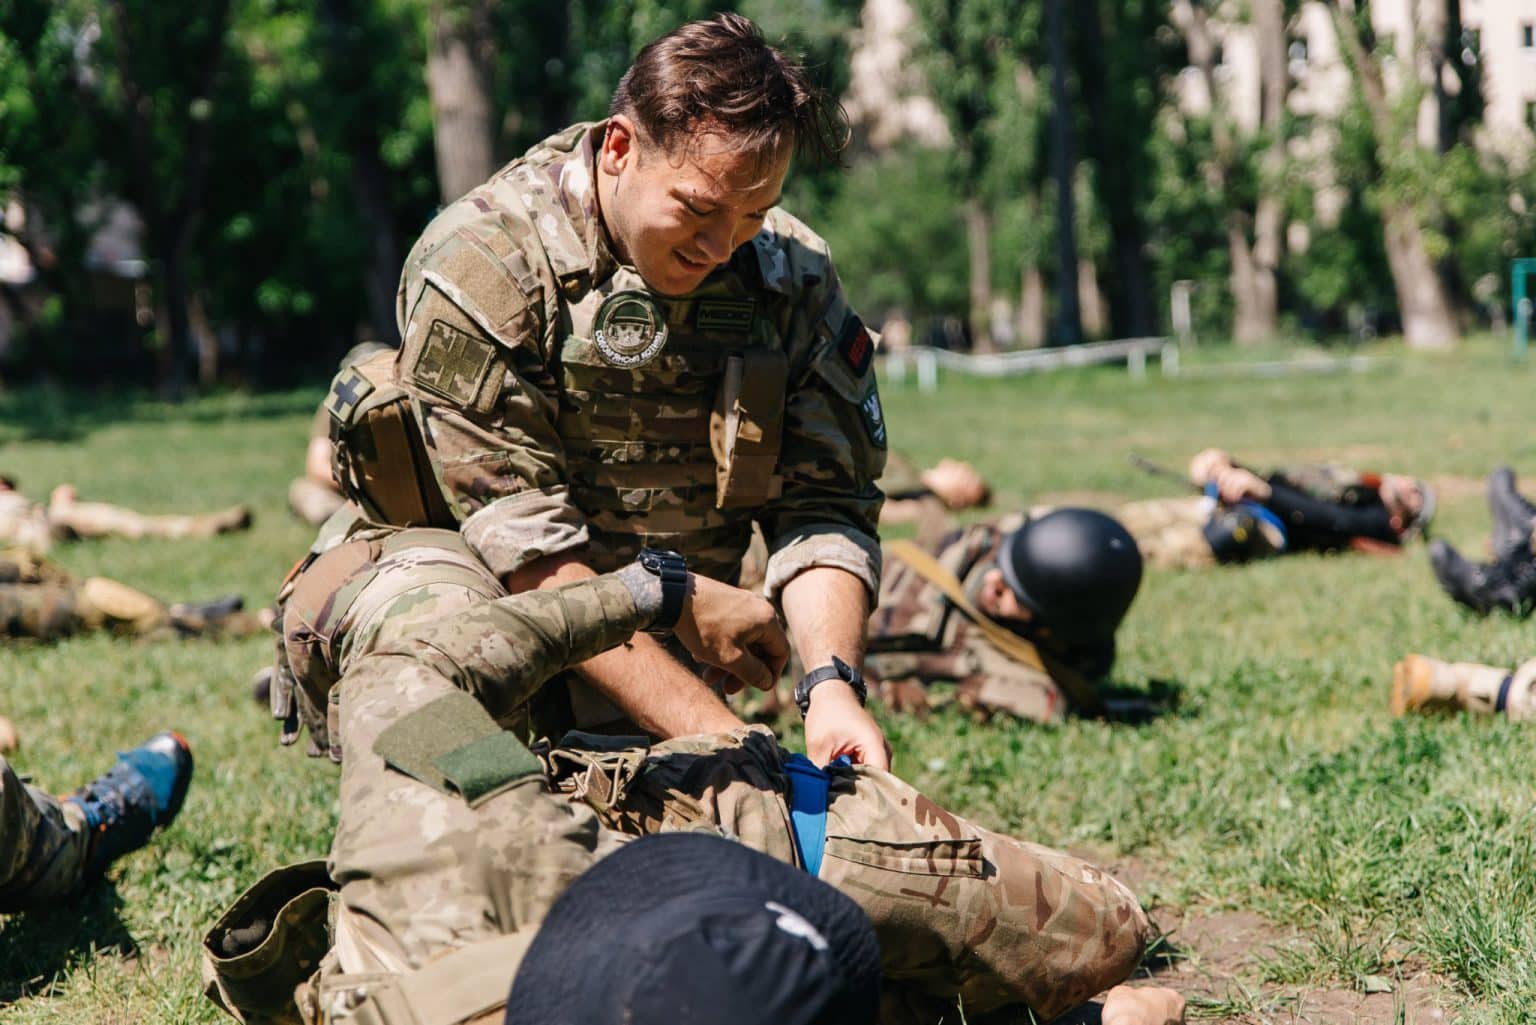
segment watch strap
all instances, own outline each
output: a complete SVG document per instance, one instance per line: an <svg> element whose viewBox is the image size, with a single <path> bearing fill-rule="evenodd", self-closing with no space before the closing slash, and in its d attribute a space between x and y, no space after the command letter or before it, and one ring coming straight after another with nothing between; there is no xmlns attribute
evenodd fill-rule
<svg viewBox="0 0 1536 1025"><path fill-rule="evenodd" d="M688 589L688 572L685 559L675 551L645 548L639 554L640 565L660 579L662 590L662 602L660 611L648 630L654 632L670 631L680 620Z"/></svg>
<svg viewBox="0 0 1536 1025"><path fill-rule="evenodd" d="M849 684L862 706L867 699L867 687L859 671L837 656L833 656L831 663L817 668L806 673L796 686L794 695L796 703L804 717L808 712L811 694L815 687L824 682L834 679L840 679Z"/></svg>

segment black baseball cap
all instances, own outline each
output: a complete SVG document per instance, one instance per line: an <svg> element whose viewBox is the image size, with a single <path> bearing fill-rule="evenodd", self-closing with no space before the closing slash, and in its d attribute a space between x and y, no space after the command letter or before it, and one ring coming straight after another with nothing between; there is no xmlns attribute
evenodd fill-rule
<svg viewBox="0 0 1536 1025"><path fill-rule="evenodd" d="M880 949L868 917L850 898L799 869L732 841L706 834L681 832L636 839L582 874L554 904L519 967L507 1003L506 1025L863 1025L876 1020L880 982Z"/></svg>

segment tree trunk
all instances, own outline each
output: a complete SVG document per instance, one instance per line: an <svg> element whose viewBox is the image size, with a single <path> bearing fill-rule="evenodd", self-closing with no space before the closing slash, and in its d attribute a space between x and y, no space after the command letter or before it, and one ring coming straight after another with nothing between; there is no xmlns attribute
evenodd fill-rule
<svg viewBox="0 0 1536 1025"><path fill-rule="evenodd" d="M1424 349L1448 349L1454 347L1459 338L1457 319L1440 275L1428 252L1421 227L1414 212L1409 208L1393 200L1383 200L1383 216L1385 247L1397 297L1405 340L1410 347Z"/></svg>
<svg viewBox="0 0 1536 1025"><path fill-rule="evenodd" d="M1182 26L1188 42L1190 58L1200 72L1210 96L1216 184L1226 203L1225 223L1231 268L1229 284L1234 303L1233 339L1239 345L1257 344L1272 338L1278 333L1278 274L1283 238L1283 213L1278 199L1265 192L1251 212L1237 205L1232 195L1232 179L1238 157L1233 123L1224 107L1215 68L1216 47L1203 1L1191 0ZM1269 137L1259 165L1272 180L1283 161L1280 136L1288 85L1282 0L1253 0L1254 29L1259 38L1260 74L1260 130Z"/></svg>
<svg viewBox="0 0 1536 1025"><path fill-rule="evenodd" d="M1099 284L1097 268L1091 259L1080 258L1078 262L1077 275L1079 286L1079 301L1083 334L1086 339L1101 340L1107 336L1109 318L1107 305Z"/></svg>
<svg viewBox="0 0 1536 1025"><path fill-rule="evenodd" d="M488 75L483 67L477 46L490 36L479 2L462 4L441 0L433 5L431 16L431 38L427 63L427 83L433 111L434 143L442 203L449 204L488 179L495 169L494 148L495 131Z"/></svg>
<svg viewBox="0 0 1536 1025"><path fill-rule="evenodd" d="M1024 267L1021 277L1021 288L1018 314L1017 331L1020 348L1031 349L1040 348L1045 343L1047 326L1045 281L1039 266Z"/></svg>
<svg viewBox="0 0 1536 1025"><path fill-rule="evenodd" d="M400 344L394 306L402 259L390 196L389 173L381 158L380 116L367 78L368 54L361 53L350 32L357 19L353 0L323 0L321 7L325 30L326 77L343 97L361 98L356 119L345 127L345 145L358 215L369 237L369 258L364 277L364 291L370 332L375 339L388 345Z"/></svg>
<svg viewBox="0 0 1536 1025"><path fill-rule="evenodd" d="M1098 0L1079 0L1073 6L1080 38L1079 49L1083 63L1080 78L1089 124L1088 147L1098 170L1098 190L1111 234L1111 249L1116 285L1110 298L1111 322L1123 337L1144 337L1152 334L1152 305L1150 285L1143 257L1146 244L1145 224L1136 205L1136 195L1126 176L1133 173L1126 161L1117 159L1112 117L1108 105L1108 75L1104 60L1104 43Z"/></svg>
<svg viewBox="0 0 1536 1025"><path fill-rule="evenodd" d="M1406 342L1412 348L1451 348L1459 339L1458 321L1452 299L1430 256L1418 216L1410 200L1391 193L1391 186L1382 186L1381 201L1384 240ZM1414 146L1414 141L1400 141L1394 129L1391 106L1381 68L1363 40L1355 16L1358 10L1353 0L1336 0L1329 6L1345 63L1350 68L1371 121L1378 162L1386 169L1402 163L1395 146Z"/></svg>
<svg viewBox="0 0 1536 1025"><path fill-rule="evenodd" d="M990 217L978 200L970 200L964 204L963 213L966 227L969 270L969 321L971 330L973 350L979 352L991 352L995 350L990 330L991 307L990 262Z"/></svg>
<svg viewBox="0 0 1536 1025"><path fill-rule="evenodd" d="M1056 289L1058 306L1053 345L1072 345L1082 341L1082 330L1077 277L1078 258L1075 225L1074 179L1075 161L1071 146L1071 112L1068 104L1067 71L1068 66L1063 7L1065 0L1048 0L1047 12L1052 71L1051 161L1057 194L1057 248L1058 280Z"/></svg>

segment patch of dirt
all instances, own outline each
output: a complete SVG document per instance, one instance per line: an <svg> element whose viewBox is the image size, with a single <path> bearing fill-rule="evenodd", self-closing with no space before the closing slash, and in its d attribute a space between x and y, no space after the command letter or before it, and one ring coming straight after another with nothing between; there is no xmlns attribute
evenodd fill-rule
<svg viewBox="0 0 1536 1025"><path fill-rule="evenodd" d="M1275 924L1255 912L1157 907L1150 913L1155 926L1167 938L1163 957L1155 955L1144 966L1150 974L1134 984L1166 986L1183 994L1189 1002L1189 1021L1231 1025L1397 1025L1400 1006L1403 1025L1448 1025L1456 1020L1454 994L1444 981L1426 972L1414 972L1403 978L1381 980L1396 991L1367 993L1347 988L1310 989L1262 981L1264 962L1306 938L1302 932ZM1156 866L1137 858L1110 859L1093 850L1071 850L1074 855L1099 865L1137 893L1156 875ZM1062 1020L1062 1025L1099 1025L1098 1006L1091 1005Z"/></svg>
<svg viewBox="0 0 1536 1025"><path fill-rule="evenodd" d="M1427 483L1436 493L1438 499L1442 504L1448 501L1459 501L1471 498L1483 498L1486 483L1483 479L1451 475L1441 475L1427 478Z"/></svg>

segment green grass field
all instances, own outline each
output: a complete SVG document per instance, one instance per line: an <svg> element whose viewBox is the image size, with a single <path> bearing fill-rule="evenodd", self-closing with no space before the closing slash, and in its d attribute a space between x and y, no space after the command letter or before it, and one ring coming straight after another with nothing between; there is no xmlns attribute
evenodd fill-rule
<svg viewBox="0 0 1536 1025"><path fill-rule="evenodd" d="M1391 663L1408 650L1512 665L1535 648L1528 624L1466 617L1437 591L1420 547L1399 559L1299 556L1256 566L1195 573L1151 572L1122 632L1117 682L1135 689L1163 681L1180 695L1177 712L1140 726L1077 720L1060 729L977 723L945 710L922 722L886 719L900 773L948 805L1021 837L1092 853L1125 871L1172 932L1176 984L1197 994L1196 1014L1229 1021L1355 1020L1325 1013L1352 993L1379 991L1390 1016L1413 1016L1425 994L1465 1022L1525 1022L1536 1005L1535 727L1466 719L1393 722L1385 713ZM69 906L0 920L0 1022L219 1021L199 992L197 939L219 910L268 866L324 854L335 815L333 767L277 747L274 725L248 700L247 679L267 655L267 642L141 642L88 636L54 646L10 645L0 656L0 708L24 735L16 768L61 791L105 769L112 751L168 725L186 732L198 757L198 776L181 818L157 844L121 863L105 883ZM923 463L948 454L969 458L996 486L1000 508L1091 492L1103 502L1172 493L1127 464L1131 450L1179 466L1201 445L1223 445L1255 464L1323 458L1419 474L1442 485L1438 534L1479 553L1488 527L1479 482L1501 460L1536 477L1528 401L1535 368L1512 365L1502 342L1482 339L1450 357L1407 356L1384 346L1382 364L1364 375L1130 381L1122 369L1084 370L998 383L946 378L936 396L888 382L884 389L893 445ZM240 592L252 606L265 602L310 536L283 508L287 480L297 471L318 389L279 395L210 397L177 409L131 399L28 392L0 393L0 467L38 496L69 480L86 496L155 510L206 509L246 500L257 514L251 533L201 542L83 543L55 550L71 571L112 576L171 600ZM1197 926L1237 920L1258 924L1260 937L1219 955Z"/></svg>

